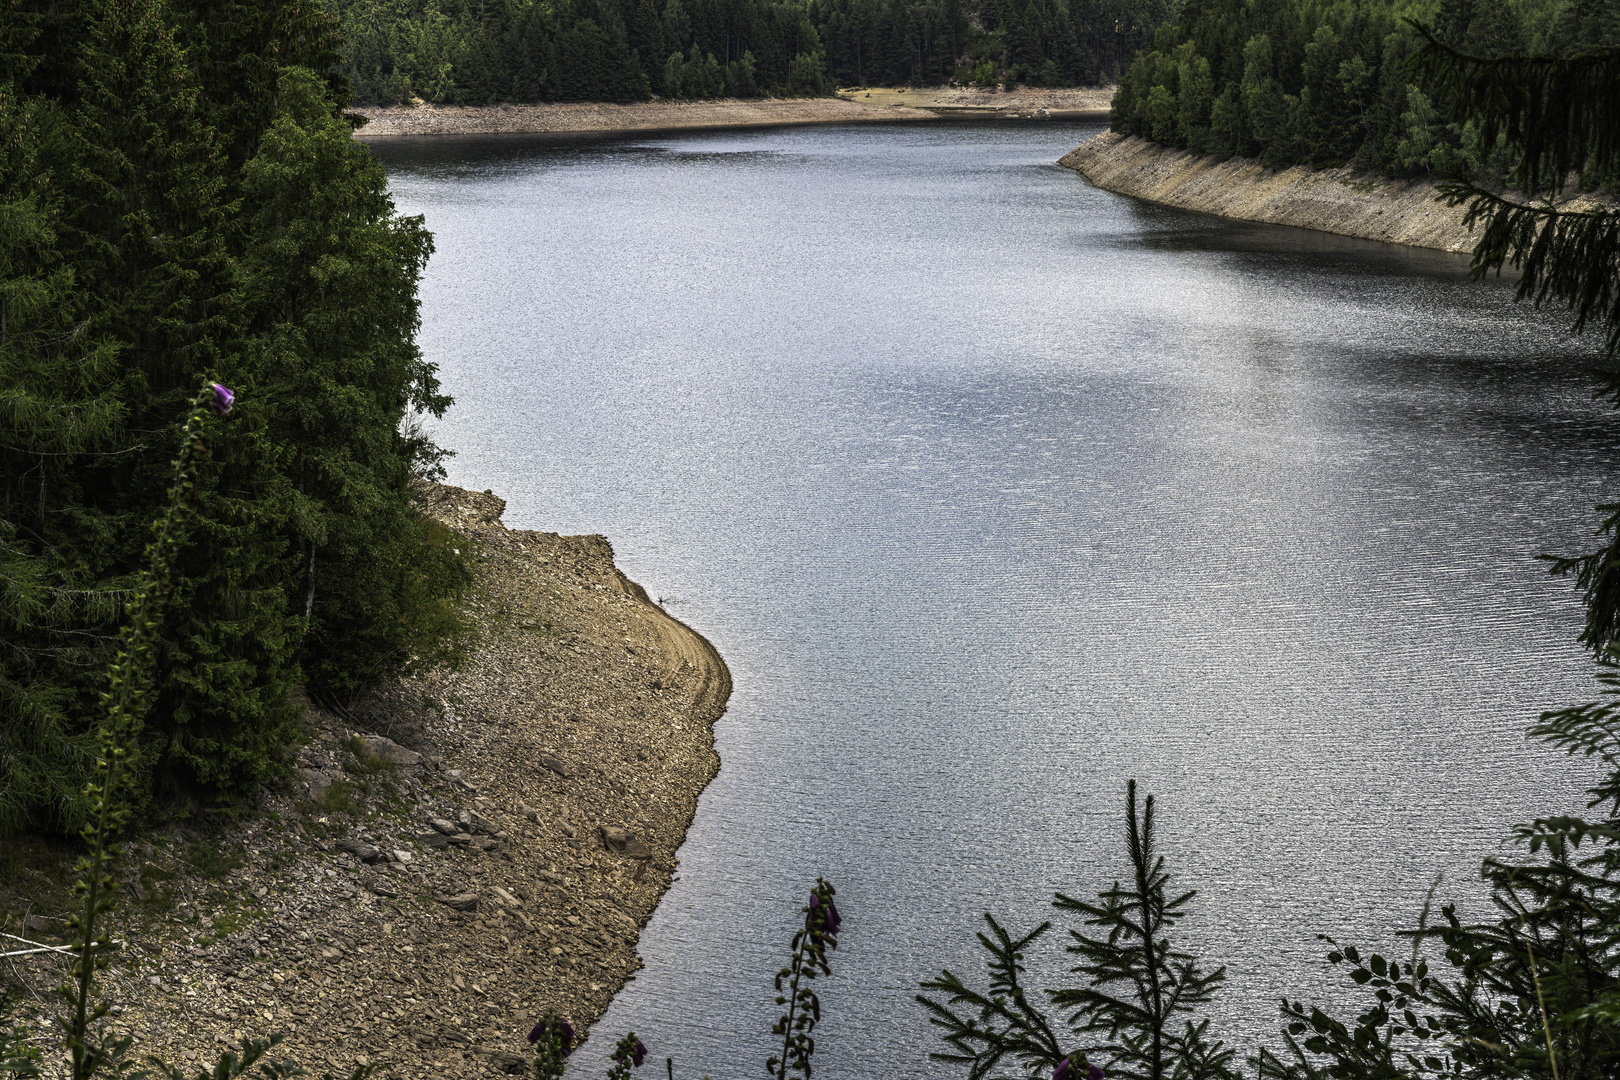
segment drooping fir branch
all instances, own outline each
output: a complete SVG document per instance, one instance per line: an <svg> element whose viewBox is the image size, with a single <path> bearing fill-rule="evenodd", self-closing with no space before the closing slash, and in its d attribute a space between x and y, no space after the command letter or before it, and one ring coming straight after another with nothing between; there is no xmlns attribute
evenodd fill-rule
<svg viewBox="0 0 1620 1080"><path fill-rule="evenodd" d="M789 964L778 973L774 983L777 993L775 1003L787 1007L771 1031L783 1038L781 1055L771 1057L767 1063L768 1074L776 1080L787 1080L790 1072L797 1072L807 1079L811 1074L811 1061L814 1050L813 1030L820 1017L820 1002L811 985L818 974L830 974L826 950L836 948L841 919L833 900L835 888L819 877L806 907L804 927L792 938L792 956Z"/></svg>
<svg viewBox="0 0 1620 1080"><path fill-rule="evenodd" d="M130 815L124 792L156 664L156 639L163 611L173 593L172 566L184 537L196 495L196 459L204 449L203 430L211 414L227 415L235 402L231 390L212 382L193 398L184 424L165 509L153 525L153 537L145 549L145 562L128 601L118 654L110 667L108 688L101 697L107 714L97 733L98 753L95 778L85 788L92 815L82 834L89 851L77 864L75 891L83 905L70 922L69 931L78 941L69 981L58 991L70 1007L70 1014L59 1018L74 1080L85 1080L102 1070L125 1071L131 1038L116 1038L92 1031L92 1024L107 1015L108 1003L93 1001L96 970L105 965L109 941L97 924L115 905L115 885L110 868L121 852L116 841Z"/></svg>

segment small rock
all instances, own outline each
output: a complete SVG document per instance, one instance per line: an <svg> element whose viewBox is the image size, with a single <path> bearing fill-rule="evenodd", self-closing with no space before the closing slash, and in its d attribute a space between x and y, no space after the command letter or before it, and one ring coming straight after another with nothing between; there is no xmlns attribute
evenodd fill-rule
<svg viewBox="0 0 1620 1080"><path fill-rule="evenodd" d="M523 814L531 823L538 823L540 816L538 811L532 808L523 811Z"/></svg>
<svg viewBox="0 0 1620 1080"><path fill-rule="evenodd" d="M397 849L392 852L393 861L401 864L410 863L414 857L412 852L404 849Z"/></svg>
<svg viewBox="0 0 1620 1080"><path fill-rule="evenodd" d="M320 950L320 954L323 959L328 961L341 959L344 954L341 949L333 947L325 947Z"/></svg>
<svg viewBox="0 0 1620 1080"><path fill-rule="evenodd" d="M472 840L472 846L480 851L489 852L500 850L501 846L499 842L489 838L481 837Z"/></svg>
<svg viewBox="0 0 1620 1080"><path fill-rule="evenodd" d="M575 770L569 763L551 754L541 753L537 758L539 764L543 767L564 778L570 778L575 775Z"/></svg>
<svg viewBox="0 0 1620 1080"><path fill-rule="evenodd" d="M380 879L370 879L365 882L366 887L374 894L386 898L397 898L399 892Z"/></svg>
<svg viewBox="0 0 1620 1080"><path fill-rule="evenodd" d="M473 838L470 834L464 833L457 833L448 837L448 842L455 845L464 846L470 844Z"/></svg>
<svg viewBox="0 0 1620 1080"><path fill-rule="evenodd" d="M538 877L549 883L560 887L564 885L564 880L562 876L555 872L544 870L538 871Z"/></svg>
<svg viewBox="0 0 1620 1080"><path fill-rule="evenodd" d="M64 928L65 924L58 920L50 919L36 915L27 915L23 921L24 929L43 934L56 934Z"/></svg>
<svg viewBox="0 0 1620 1080"><path fill-rule="evenodd" d="M432 832L416 836L416 842L425 847L432 849L442 848L449 845L450 839L448 835L438 832Z"/></svg>
<svg viewBox="0 0 1620 1080"><path fill-rule="evenodd" d="M424 758L421 754L407 749L387 738L375 734L362 736L369 750L381 760L398 767L411 768L422 764Z"/></svg>
<svg viewBox="0 0 1620 1080"><path fill-rule="evenodd" d="M601 834L605 845L610 851L632 858L649 858L652 852L643 841L633 833L622 828L611 826L601 826Z"/></svg>
<svg viewBox="0 0 1620 1080"><path fill-rule="evenodd" d="M436 817L429 819L429 824L437 831L447 835L451 835L462 830L455 822L448 819Z"/></svg>
<svg viewBox="0 0 1620 1080"><path fill-rule="evenodd" d="M468 892L455 894L446 894L434 893L433 898L437 901L446 905L453 910L469 912L478 910L478 897L476 893Z"/></svg>
<svg viewBox="0 0 1620 1080"><path fill-rule="evenodd" d="M378 847L358 840L346 839L337 842L336 846L338 850L346 852L367 863L374 863L381 860L384 856Z"/></svg>
<svg viewBox="0 0 1620 1080"><path fill-rule="evenodd" d="M491 892L505 905L514 909L521 909L522 904L513 894L498 886L491 887Z"/></svg>
<svg viewBox="0 0 1620 1080"><path fill-rule="evenodd" d="M498 824L484 816L475 812L465 812L463 816L467 830L475 834L494 835L501 831Z"/></svg>

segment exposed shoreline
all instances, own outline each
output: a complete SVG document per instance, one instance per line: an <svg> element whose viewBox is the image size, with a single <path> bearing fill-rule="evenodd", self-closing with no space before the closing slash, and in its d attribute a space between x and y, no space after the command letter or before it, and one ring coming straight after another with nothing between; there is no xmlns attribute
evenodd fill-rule
<svg viewBox="0 0 1620 1080"><path fill-rule="evenodd" d="M1437 185L1431 181L1394 181L1346 168L1314 171L1304 166L1272 171L1253 159L1233 158L1224 161L1159 145L1137 137L1109 131L1088 140L1058 162L1084 175L1100 188L1168 205L1235 219L1308 228L1352 237L1455 252L1472 252L1481 231L1463 226L1466 209L1436 203Z"/></svg>
<svg viewBox="0 0 1620 1080"><path fill-rule="evenodd" d="M401 680L346 717L310 704L291 784L261 795L257 814L214 837L167 829L135 840L117 871L125 887L113 935L130 943L106 974L117 1029L135 1037L137 1055L158 1054L189 1072L244 1036L286 1035L276 1055L293 1057L311 1071L346 1075L356 1063L378 1065L381 1080L496 1076L526 1070L528 1028L553 1010L585 1034L637 968L639 933L670 886L699 795L719 770L712 732L732 689L726 662L706 639L656 604L617 568L605 538L509 530L499 520L506 503L491 494L423 484L418 505L474 557L477 582L465 605L478 639L463 670ZM73 905L65 886L47 891L24 880L0 882L0 922L47 940ZM28 1018L63 973L61 957L47 954L17 961L4 974L26 988L18 1011ZM194 862L199 842L237 863L222 876ZM605 1054L612 1038L593 1037L591 1057ZM48 1052L46 1076L60 1076L59 1059Z"/></svg>
<svg viewBox="0 0 1620 1080"><path fill-rule="evenodd" d="M1111 88L1058 90L1027 89L1010 92L978 90L914 90L866 88L823 98L645 102L628 104L582 103L470 106L419 104L415 106L358 106L350 110L368 121L355 134L363 140L418 136L531 135L563 140L606 138L690 131L856 123L932 122L955 119L984 120L1105 120Z"/></svg>

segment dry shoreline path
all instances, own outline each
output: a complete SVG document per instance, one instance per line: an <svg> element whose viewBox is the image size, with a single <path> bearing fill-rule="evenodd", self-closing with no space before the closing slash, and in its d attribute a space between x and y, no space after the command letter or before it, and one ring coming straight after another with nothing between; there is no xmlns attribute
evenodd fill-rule
<svg viewBox="0 0 1620 1080"><path fill-rule="evenodd" d="M367 118L355 137L365 140L405 136L530 134L567 138L596 138L689 131L822 124L912 122L948 119L1106 119L1113 89L1021 89L1009 93L997 90L880 88L841 90L836 97L819 98L694 101L660 101L626 104L580 103L472 106L419 104L415 106L359 106L350 111Z"/></svg>
<svg viewBox="0 0 1620 1080"><path fill-rule="evenodd" d="M138 840L118 870L127 890L114 935L130 943L106 976L117 1028L135 1036L137 1051L194 1068L243 1036L286 1035L277 1055L294 1057L316 1076L370 1062L386 1078L463 1078L525 1071L526 1032L541 1014L555 1010L584 1032L636 969L638 933L669 886L698 795L718 770L711 729L730 693L729 671L707 640L665 613L616 569L604 538L506 530L499 497L435 485L420 490L422 507L474 555L479 580L469 601L480 639L465 670L401 681L349 717L311 706L303 714L309 737L286 790L264 793L254 820L206 841L175 832ZM24 1011L43 1020L63 967L51 958L7 961L5 981L21 985ZM15 929L46 940L67 911L61 900L16 911L17 883L7 883ZM593 1036L582 1052L606 1059L618 1033Z"/></svg>

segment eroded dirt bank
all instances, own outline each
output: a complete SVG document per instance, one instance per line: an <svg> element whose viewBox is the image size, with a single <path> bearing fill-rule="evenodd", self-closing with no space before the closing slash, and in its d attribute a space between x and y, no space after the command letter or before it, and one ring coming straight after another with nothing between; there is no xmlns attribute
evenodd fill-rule
<svg viewBox="0 0 1620 1080"><path fill-rule="evenodd" d="M731 692L727 666L705 639L666 613L617 570L605 538L506 530L498 520L505 504L492 494L431 485L419 491L424 508L475 554L479 580L470 603L480 639L467 667L397 684L348 715L309 706L303 715L309 738L287 786L263 793L253 820L218 834L173 828L134 843L118 871L126 891L114 935L127 943L106 976L117 1028L135 1036L137 1054L157 1053L182 1066L207 1060L244 1035L286 1034L278 1054L296 1058L314 1073L346 1075L356 1062L380 1066L379 1077L446 1080L524 1071L527 1030L543 1012L555 1009L583 1032L638 967L637 935L668 886L700 793L719 768L711 731ZM70 904L58 872L22 870L0 885L0 918L8 932L54 942ZM0 977L21 993L24 1014L44 1016L64 958L47 954L7 960ZM581 1053L607 1060L614 1037L595 1036ZM61 1075L60 1054L48 1049L51 1075Z"/></svg>
<svg viewBox="0 0 1620 1080"><path fill-rule="evenodd" d="M1234 158L1223 161L1162 146L1137 137L1107 132L1090 139L1060 160L1060 164L1080 172L1101 188L1181 208L1238 219L1308 228L1348 236L1455 252L1471 252L1480 234L1463 226L1465 209L1435 202L1436 186L1428 181L1393 181L1345 169L1314 171L1302 166L1269 171L1253 159Z"/></svg>

